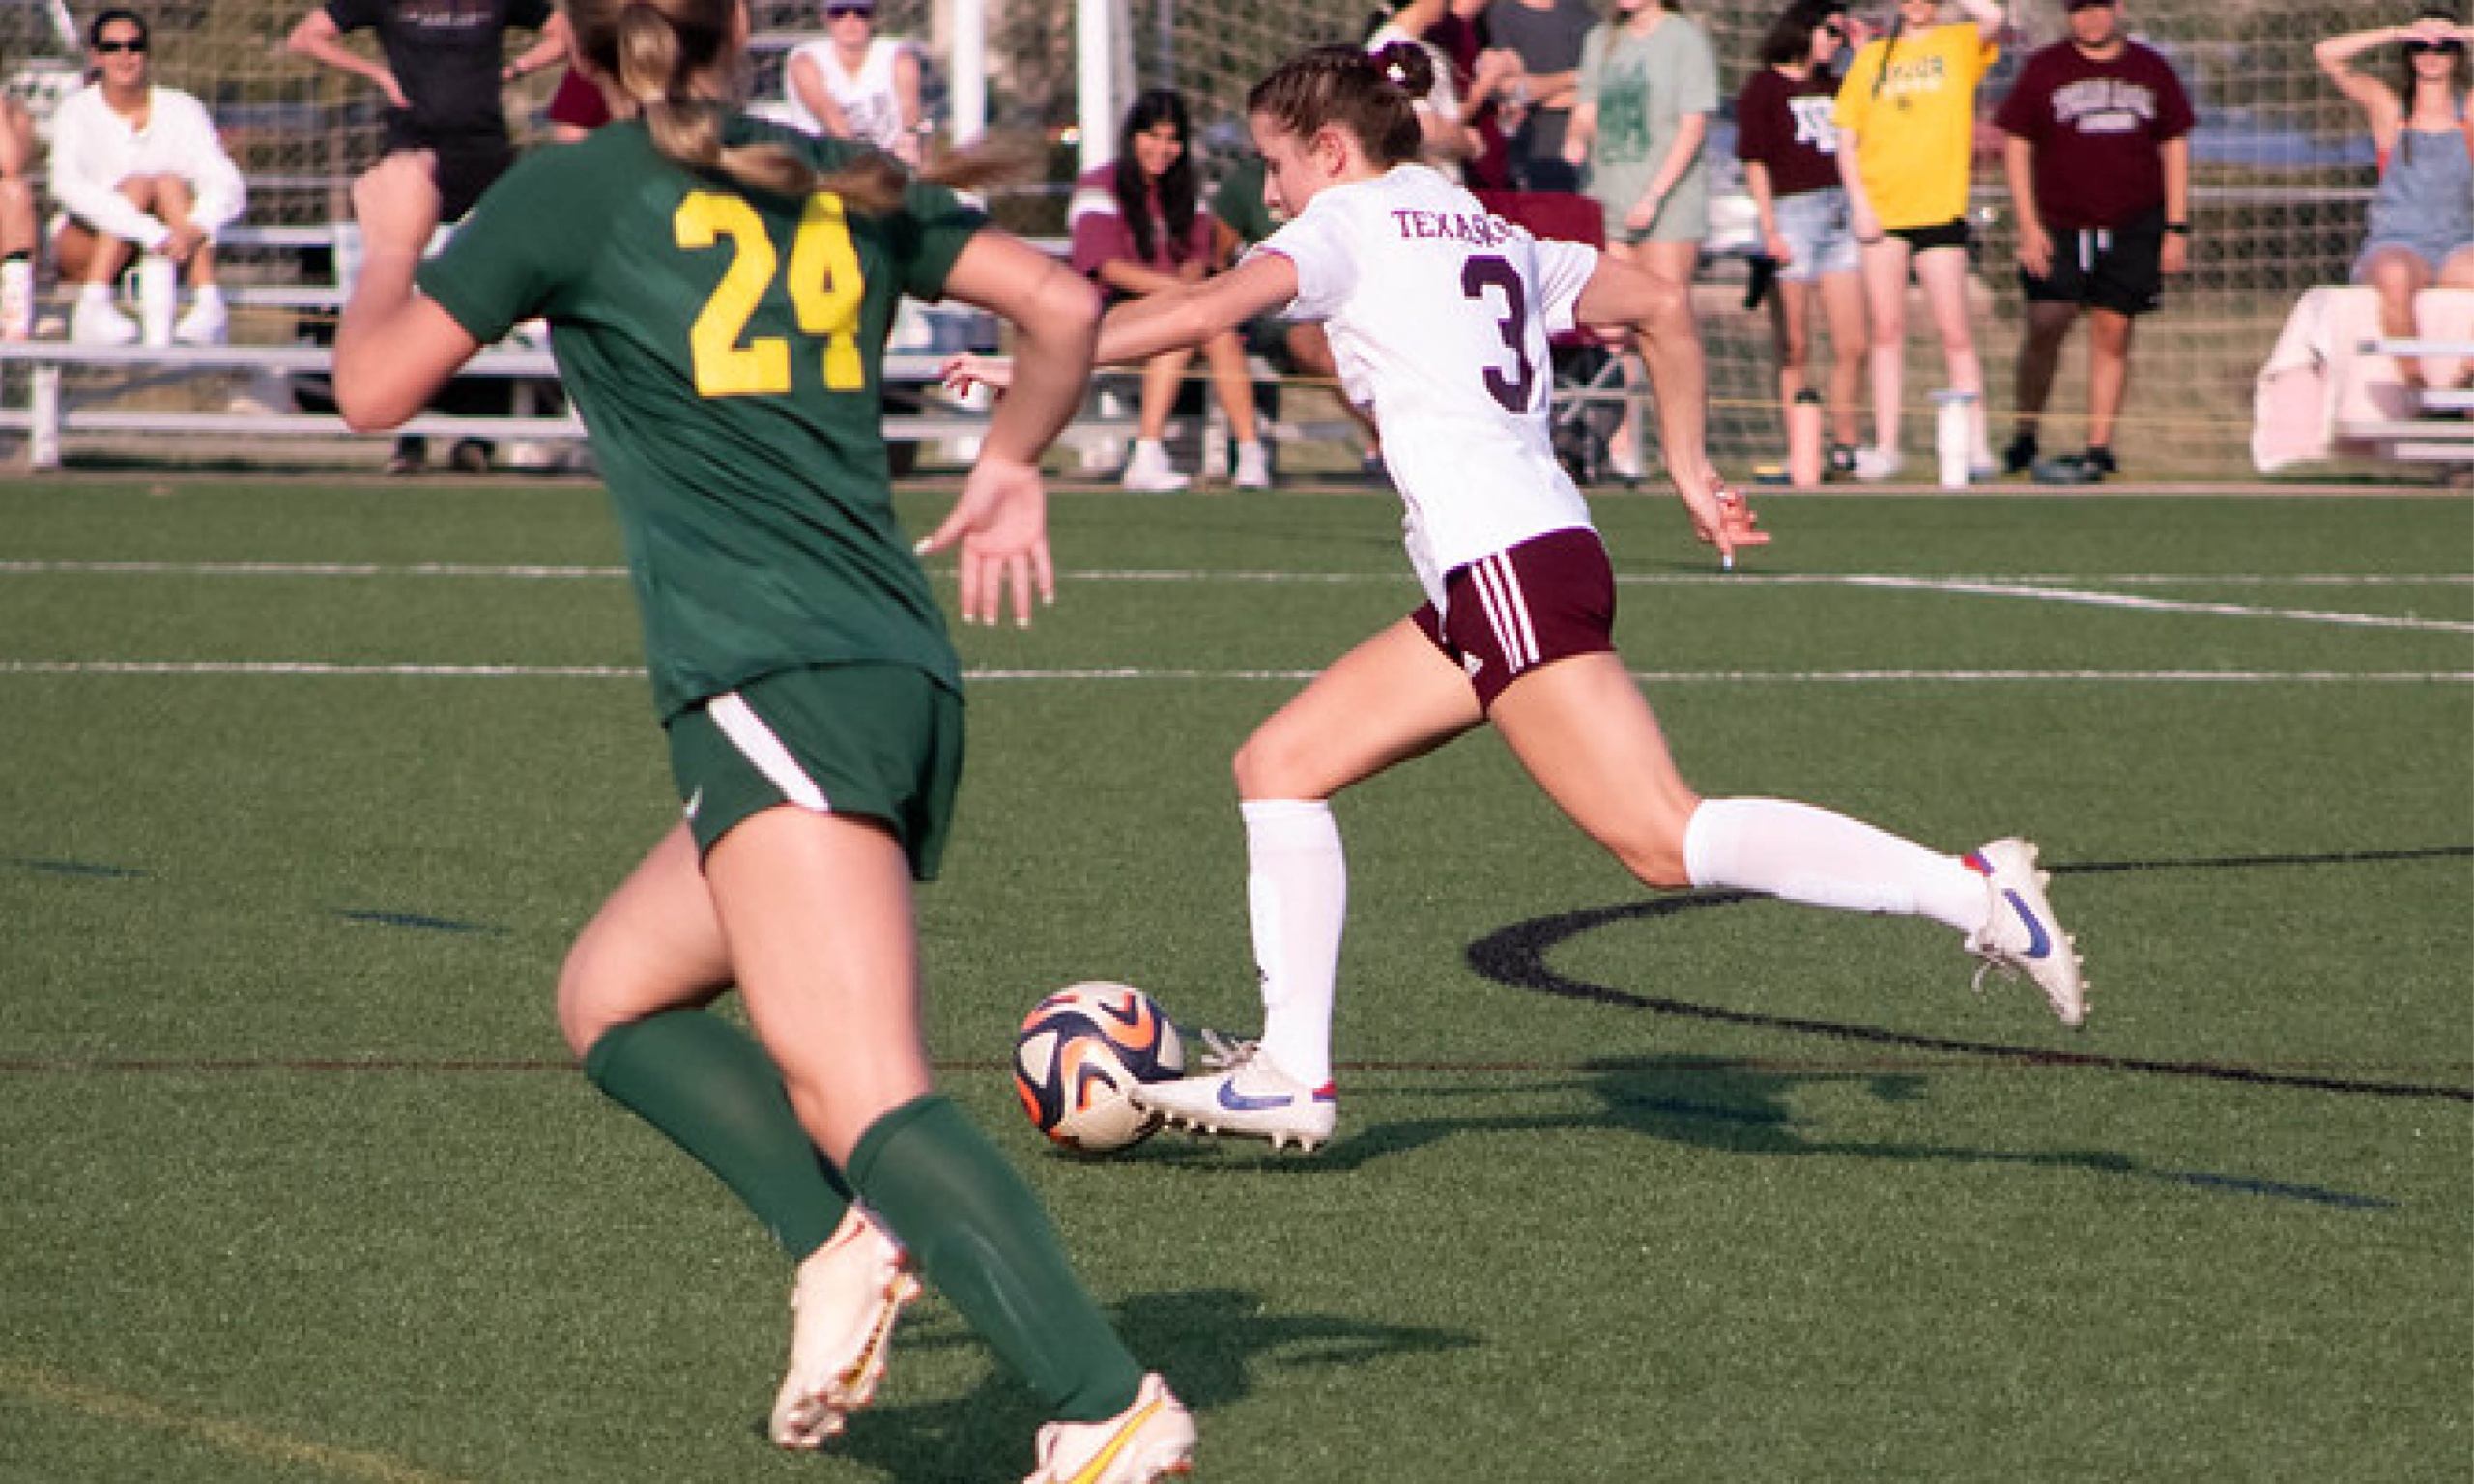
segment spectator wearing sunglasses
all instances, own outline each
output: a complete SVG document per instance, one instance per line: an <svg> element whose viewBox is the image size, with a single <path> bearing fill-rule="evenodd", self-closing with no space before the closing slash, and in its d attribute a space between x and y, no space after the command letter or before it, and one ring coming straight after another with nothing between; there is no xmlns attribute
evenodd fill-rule
<svg viewBox="0 0 2474 1484"><path fill-rule="evenodd" d="M93 80L62 101L54 117L48 179L63 213L54 225L54 248L62 278L79 285L71 336L79 343L126 345L139 339L139 325L113 305L113 286L135 254L143 253L170 260L191 287L191 308L174 325L174 338L184 344L220 344L228 328L228 312L215 274L215 236L240 216L246 198L243 176L223 149L212 118L194 96L150 82L148 26L136 12L116 8L100 12L87 31Z"/></svg>
<svg viewBox="0 0 2474 1484"><path fill-rule="evenodd" d="M2117 471L2111 442L2127 390L2134 320L2160 307L2164 279L2187 270L2189 237L2189 139L2195 117L2185 91L2167 59L2122 33L2117 0L2070 0L2067 37L2031 54L1995 119L2005 134L2005 170L2018 226L2017 258L2028 317L2015 373L2016 425L2003 458L2004 472L2031 471L2039 483L2098 483ZM2038 460L2038 432L2064 338L2084 310L2089 325L2087 439L2084 452Z"/></svg>
<svg viewBox="0 0 2474 1484"><path fill-rule="evenodd" d="M916 51L906 42L874 34L875 0L827 0L822 9L828 35L794 48L785 66L785 100L791 123L811 133L868 142L914 167L920 162L922 138L921 68Z"/></svg>
<svg viewBox="0 0 2474 1484"><path fill-rule="evenodd" d="M2474 33L2444 6L2426 6L2412 24L2369 29L2328 38L2314 52L2322 71L2364 113L2372 129L2382 174L2368 214L2366 238L2351 270L2351 279L2378 292L2383 334L2402 339L2415 335L2414 298L2425 287L2474 288L2474 93L2469 93L2467 54ZM2369 50L2394 43L2402 49L2399 82L2395 87L2360 70L2354 62ZM2409 386L2420 386L2423 373L2416 357L2399 357L2398 373Z"/></svg>

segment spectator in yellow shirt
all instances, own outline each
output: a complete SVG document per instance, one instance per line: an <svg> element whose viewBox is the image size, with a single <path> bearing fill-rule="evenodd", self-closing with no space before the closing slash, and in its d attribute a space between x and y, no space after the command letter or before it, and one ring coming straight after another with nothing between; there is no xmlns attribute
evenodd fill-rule
<svg viewBox="0 0 2474 1484"><path fill-rule="evenodd" d="M1834 119L1842 137L1837 158L1860 252L1870 322L1875 442L1856 453L1856 478L1875 482L1894 477L1904 462L1899 449L1907 286L1911 271L1922 287L1943 352L1951 390L1974 394L1971 463L1975 477L1989 477L1995 469L1985 432L1982 367L1967 314L1968 203L1977 86L1995 60L2005 14L1997 0L1956 0L1950 7L1968 19L1943 25L1941 0L1899 0L1892 27L1859 50L1837 95Z"/></svg>

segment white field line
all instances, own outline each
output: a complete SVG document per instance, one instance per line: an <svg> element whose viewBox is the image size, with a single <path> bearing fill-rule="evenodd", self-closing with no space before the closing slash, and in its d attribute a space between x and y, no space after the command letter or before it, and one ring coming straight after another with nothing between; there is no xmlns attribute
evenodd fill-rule
<svg viewBox="0 0 2474 1484"><path fill-rule="evenodd" d="M1617 583L1628 586L1940 585L1966 592L1979 585L2004 592L2025 592L2072 584L2092 586L2302 586L2359 587L2474 586L2474 573L2194 573L1952 574L1937 577L1885 573L1619 573ZM627 569L618 565L112 560L0 558L0 576L84 575L284 577L434 577L515 580L624 579ZM1136 584L1223 583L1252 585L1334 585L1361 584L1407 585L1412 579L1405 571L1350 572L1166 569L1063 569L1060 581Z"/></svg>
<svg viewBox="0 0 2474 1484"><path fill-rule="evenodd" d="M2159 598L2017 583L1868 576L1851 579L1852 585L1878 588L2028 599L2083 606L2224 616L2281 618L2299 622L2430 632L2474 634L2474 623L2402 615L2369 614L2321 610L2276 608Z"/></svg>
<svg viewBox="0 0 2474 1484"><path fill-rule="evenodd" d="M2215 670L2112 671L2108 670L1883 670L1825 671L1633 671L1634 678L1644 684L2104 684L2372 685L2474 684L2474 671L2374 671ZM222 676L296 678L541 679L643 680L645 671L633 666L245 661L0 660L0 674ZM970 668L964 674L973 683L1142 682L1262 682L1303 684L1320 672L1311 669L1193 669L1165 666L1041 669Z"/></svg>
<svg viewBox="0 0 2474 1484"><path fill-rule="evenodd" d="M2418 632L2474 634L2474 621L2161 598L2099 590L2088 583L2115 586L2211 585L2356 587L2474 585L2474 574L2120 574L2098 577L1921 577L1909 574L1634 574L1618 579L1625 585L1829 585L2017 599L2079 606L2196 615L2284 619L2290 622ZM0 560L0 576L60 574L324 577L448 577L518 580L618 579L624 568L590 566L498 566L446 563L399 565L341 563L79 561ZM1277 585L1401 584L1398 574L1304 573L1131 569L1067 572L1066 581L1135 583L1216 582Z"/></svg>

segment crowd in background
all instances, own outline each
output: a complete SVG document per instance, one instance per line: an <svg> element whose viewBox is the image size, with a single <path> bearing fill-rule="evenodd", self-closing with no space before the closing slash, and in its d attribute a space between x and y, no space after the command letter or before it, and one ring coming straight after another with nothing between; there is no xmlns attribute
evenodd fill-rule
<svg viewBox="0 0 2474 1484"><path fill-rule="evenodd" d="M2167 57L2136 39L2121 0L2057 0L2065 34L2027 58L1988 111L1977 98L2015 19L1998 0L1894 0L1885 7L1792 0L1773 18L1750 71L1726 92L1708 31L1670 0L1406 0L1368 18L1366 46L1414 42L1434 60L1439 84L1419 105L1423 161L1483 192L1588 197L1608 252L1674 279L1695 275L1711 225L1715 125L1732 114L1735 154L1760 227L1748 303L1769 302L1787 462L1836 478L1888 480L1905 469L1908 318L1917 302L1942 360L1942 401L1956 408L1971 477L2031 472L2045 482L2086 483L2112 476L2135 327L2191 262L2191 100ZM22 106L0 103L0 335L36 334L36 267L45 249L72 306L61 329L81 344L219 343L230 322L216 268L217 235L242 216L246 188L200 101L150 79L150 25L138 9L98 10L86 25L88 82L57 109L46 162ZM2314 49L2318 68L2360 110L2381 168L2352 279L2377 292L2384 333L2412 336L2415 294L2431 286L2474 287L2474 122L2468 122L2468 28L2447 5L2427 5L2410 21L2328 37ZM297 56L364 80L382 101L387 151L429 150L449 224L515 159L503 85L567 61L567 37L550 0L446 8L398 0L323 0L287 39ZM1221 270L1270 227L1243 152L1204 175L1185 100L1153 89L1125 115L1115 157L1076 183L1068 216L1074 266L1119 299ZM787 54L779 97L760 100L760 113L810 132L864 139L915 167L928 133L918 50L875 31L873 0L822 0L817 36ZM1979 244L1969 203L1983 112L1998 130L2026 316L2012 385L2012 436L1997 457L1986 427L1989 396L1968 300ZM1202 348L1211 388L1235 442L1234 482L1266 487L1272 468L1247 363L1254 351L1295 376L1328 376L1331 360L1310 328L1269 325ZM1143 368L1125 484L1139 490L1184 488L1163 440L1193 357L1177 351ZM2068 333L2088 325L2086 441L2076 453L2043 456L2042 420ZM548 110L555 139L579 138L610 116L598 88L567 69ZM1637 479L1645 459L1626 417L1612 429L1606 467ZM32 178L42 164L56 213L43 228ZM454 462L487 469L489 446L468 441ZM420 469L423 446L404 440L394 467ZM1367 472L1380 473L1380 449L1362 415ZM375 37L374 55L344 43L356 31Z"/></svg>

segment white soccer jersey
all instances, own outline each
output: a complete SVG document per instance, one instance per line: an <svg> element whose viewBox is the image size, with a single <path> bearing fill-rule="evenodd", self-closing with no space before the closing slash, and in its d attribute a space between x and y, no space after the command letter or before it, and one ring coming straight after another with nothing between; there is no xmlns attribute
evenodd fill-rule
<svg viewBox="0 0 2474 1484"><path fill-rule="evenodd" d="M1345 394L1375 418L1392 479L1404 498L1407 551L1429 598L1441 608L1443 574L1544 532L1592 526L1585 499L1553 454L1548 416L1553 383L1547 337L1572 328L1575 301L1597 267L1597 252L1585 244L1534 239L1430 168L1411 163L1374 180L1329 187L1254 250L1286 256L1296 267L1301 288L1286 316L1324 322Z"/></svg>
<svg viewBox="0 0 2474 1484"><path fill-rule="evenodd" d="M891 154L902 139L904 126L894 77L895 62L907 46L902 40L874 36L856 72L846 71L831 41L813 41L792 50L791 60L804 56L815 62L827 89L851 130L851 136ZM789 82L786 63L784 115L793 126L813 134L823 133L823 125L808 109Z"/></svg>

